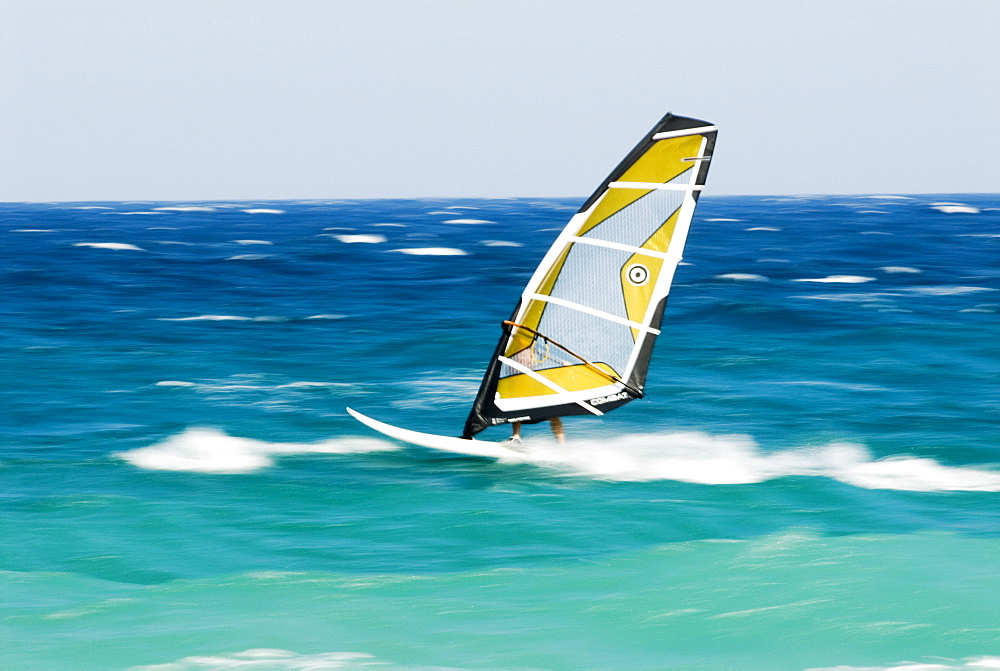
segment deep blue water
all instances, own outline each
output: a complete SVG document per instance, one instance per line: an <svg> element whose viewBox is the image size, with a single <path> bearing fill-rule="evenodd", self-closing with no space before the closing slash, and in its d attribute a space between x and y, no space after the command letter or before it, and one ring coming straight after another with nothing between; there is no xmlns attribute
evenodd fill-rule
<svg viewBox="0 0 1000 671"><path fill-rule="evenodd" d="M1000 195L789 197L702 197L653 359L645 398L601 418L567 418L568 446L556 447L543 427L527 427L527 464L453 457L383 440L345 414L348 405L390 423L450 436L458 434L500 330L539 259L581 201L572 199L311 201L251 203L1 203L0 456L0 668L21 669L617 668L726 669L887 668L907 662L945 669L1000 664L1000 435L1000 338ZM503 426L482 437L505 438Z"/></svg>

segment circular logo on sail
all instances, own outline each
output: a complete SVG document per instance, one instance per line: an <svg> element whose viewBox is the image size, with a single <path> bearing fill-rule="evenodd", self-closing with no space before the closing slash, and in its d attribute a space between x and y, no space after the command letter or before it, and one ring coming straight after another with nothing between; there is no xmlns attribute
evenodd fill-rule
<svg viewBox="0 0 1000 671"><path fill-rule="evenodd" d="M636 286L643 286L649 279L649 271L643 264L634 264L628 268L626 274L629 281Z"/></svg>

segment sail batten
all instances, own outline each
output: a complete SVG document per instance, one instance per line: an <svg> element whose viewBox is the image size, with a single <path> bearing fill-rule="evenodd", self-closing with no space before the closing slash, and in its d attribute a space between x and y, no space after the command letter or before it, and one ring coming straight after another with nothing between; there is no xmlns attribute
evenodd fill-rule
<svg viewBox="0 0 1000 671"><path fill-rule="evenodd" d="M603 182L564 227L532 276L503 331L462 434L468 438L492 425L514 422L533 422L564 415L601 414L642 396L653 344L661 332L660 328L666 299L683 250L696 202L703 188L718 129L707 122L668 114L652 129Z"/></svg>
<svg viewBox="0 0 1000 671"><path fill-rule="evenodd" d="M656 190L691 191L699 191L703 189L703 185L691 184L653 183L647 182L612 182L608 184L608 188L621 189ZM701 159L689 158L680 160L693 161Z"/></svg>
<svg viewBox="0 0 1000 671"><path fill-rule="evenodd" d="M537 294L526 294L527 297L537 301L559 305L570 309L579 311L593 316L605 320L637 329L659 334L659 330L650 327L642 323L632 321L577 303L556 297Z"/></svg>

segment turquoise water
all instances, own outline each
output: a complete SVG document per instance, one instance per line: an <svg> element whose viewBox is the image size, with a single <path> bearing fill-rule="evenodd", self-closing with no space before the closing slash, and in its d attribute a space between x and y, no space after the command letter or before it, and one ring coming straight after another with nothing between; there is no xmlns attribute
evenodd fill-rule
<svg viewBox="0 0 1000 671"><path fill-rule="evenodd" d="M159 203L3 204L2 447L0 451L0 669L670 668L675 669L977 668L1000 665L1000 461L997 322L1000 311L1000 197L989 195L914 196L702 199L651 368L646 397L601 418L567 418L568 445L555 446L543 426L526 427L526 464L454 457L383 440L345 414L347 404L393 424L449 435L458 434L504 320L538 260L580 201L565 199Z"/></svg>

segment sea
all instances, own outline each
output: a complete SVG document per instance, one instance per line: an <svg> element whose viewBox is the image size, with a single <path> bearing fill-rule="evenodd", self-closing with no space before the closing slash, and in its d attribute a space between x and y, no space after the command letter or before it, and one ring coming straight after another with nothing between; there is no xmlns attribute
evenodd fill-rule
<svg viewBox="0 0 1000 671"><path fill-rule="evenodd" d="M1000 194L884 195L702 198L672 290L643 398L599 417L566 417L567 444L557 446L544 423L525 427L524 459L510 462L435 452L385 439L348 416L348 406L391 424L442 435L458 436L505 320L540 258L584 198L24 203L0 203L0 668L5 670L430 669L938 670L1000 668ZM510 429L497 426L480 437L503 441Z"/></svg>

